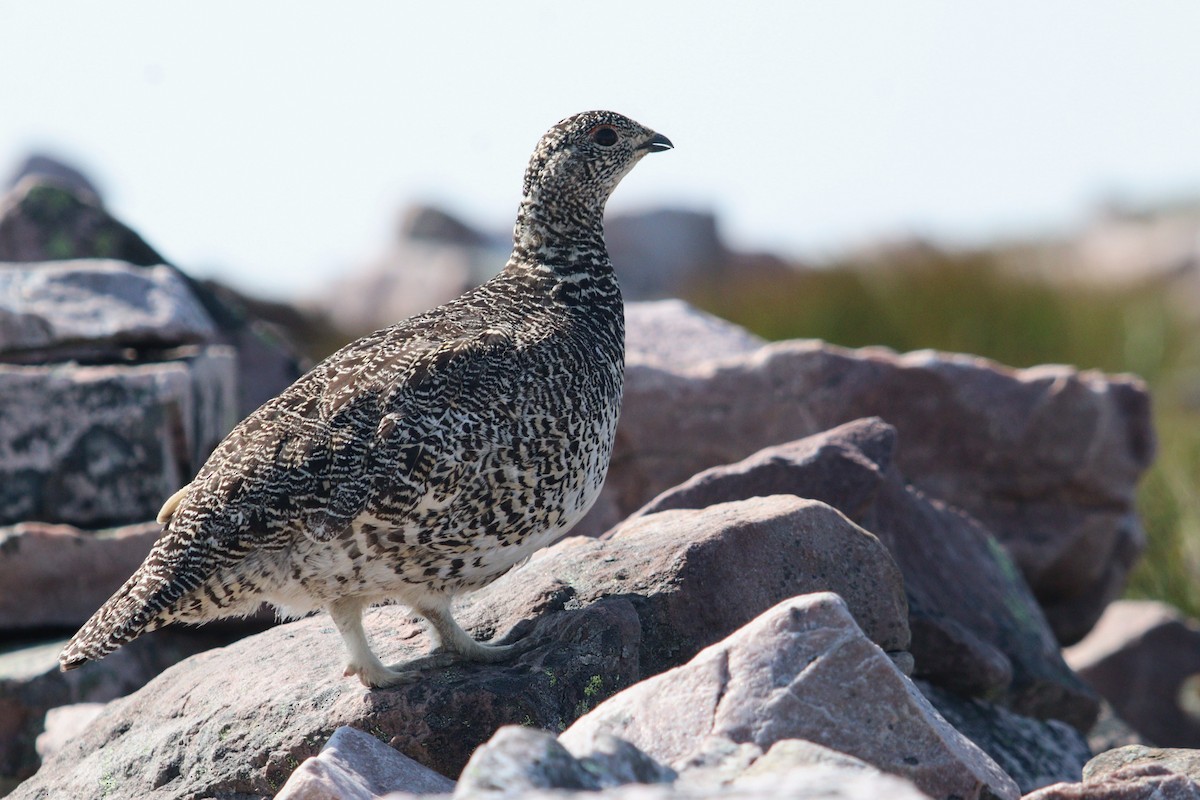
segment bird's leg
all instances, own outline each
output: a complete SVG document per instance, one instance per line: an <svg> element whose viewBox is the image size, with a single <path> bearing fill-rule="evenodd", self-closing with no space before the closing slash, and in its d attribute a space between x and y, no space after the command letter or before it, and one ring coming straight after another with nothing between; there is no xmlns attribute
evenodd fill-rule
<svg viewBox="0 0 1200 800"><path fill-rule="evenodd" d="M445 658L447 663L458 660L463 660L484 663L494 663L506 660L529 650L534 642L528 636L510 645L495 645L478 642L458 625L451 614L448 596L444 602L425 605L417 610L431 625L435 646L430 656L420 660L420 666L435 666L425 661Z"/></svg>
<svg viewBox="0 0 1200 800"><path fill-rule="evenodd" d="M332 618L344 640L350 657L344 672L345 676L356 675L363 684L369 688L392 686L415 682L421 675L412 671L397 671L384 666L370 648L362 623L362 612L365 604L356 598L343 598L333 602L329 610Z"/></svg>

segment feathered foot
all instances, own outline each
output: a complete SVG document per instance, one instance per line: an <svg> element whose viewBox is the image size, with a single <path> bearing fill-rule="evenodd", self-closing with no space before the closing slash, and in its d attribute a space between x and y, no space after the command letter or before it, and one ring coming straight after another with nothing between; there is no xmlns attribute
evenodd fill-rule
<svg viewBox="0 0 1200 800"><path fill-rule="evenodd" d="M350 598L337 601L330 608L331 615L346 644L350 657L344 672L346 676L356 675L367 688L380 688L410 684L422 678L422 670L443 668L459 661L494 663L507 660L529 650L534 643L529 637L507 645L495 645L480 643L463 630L451 616L448 605L413 609L431 624L436 645L430 654L406 662L385 666L371 650L362 625L362 612L365 606L361 601Z"/></svg>

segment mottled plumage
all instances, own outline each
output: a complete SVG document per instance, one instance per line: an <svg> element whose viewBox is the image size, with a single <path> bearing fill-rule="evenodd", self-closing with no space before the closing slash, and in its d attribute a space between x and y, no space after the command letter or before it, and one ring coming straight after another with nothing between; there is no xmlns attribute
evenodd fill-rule
<svg viewBox="0 0 1200 800"><path fill-rule="evenodd" d="M158 517L166 528L142 566L78 632L59 657L64 670L101 657L140 635L172 621L196 622L252 612L266 600L291 615L329 609L351 652L347 672L370 687L412 680L411 667L445 663L457 657L487 661L508 658L522 645L495 646L476 643L449 615L453 595L485 585L536 550L563 535L591 506L601 487L611 454L622 388L624 341L622 301L603 240L602 213L611 190L645 153L670 148L669 140L614 112L592 111L563 120L541 139L526 172L511 258L499 276L443 306L371 334L341 349L238 425L216 449L192 482L169 499ZM432 624L436 655L396 668L384 667L369 648L361 624L361 610L379 602L404 602Z"/></svg>

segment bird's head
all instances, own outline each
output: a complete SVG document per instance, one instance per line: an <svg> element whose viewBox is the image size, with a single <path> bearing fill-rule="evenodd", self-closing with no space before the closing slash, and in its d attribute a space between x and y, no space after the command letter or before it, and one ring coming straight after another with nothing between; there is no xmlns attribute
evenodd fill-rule
<svg viewBox="0 0 1200 800"><path fill-rule="evenodd" d="M554 126L543 136L533 154L525 174L523 205L536 207L540 219L551 224L599 222L607 199L620 181L644 155L673 148L670 140L622 115L609 111L589 111L566 118Z"/></svg>

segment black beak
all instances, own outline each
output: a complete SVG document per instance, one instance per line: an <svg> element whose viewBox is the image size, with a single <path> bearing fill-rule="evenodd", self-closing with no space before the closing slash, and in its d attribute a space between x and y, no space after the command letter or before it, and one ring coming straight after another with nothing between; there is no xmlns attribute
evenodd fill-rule
<svg viewBox="0 0 1200 800"><path fill-rule="evenodd" d="M656 133L650 138L636 148L650 152L658 152L668 150L673 148L672 142L665 136Z"/></svg>

